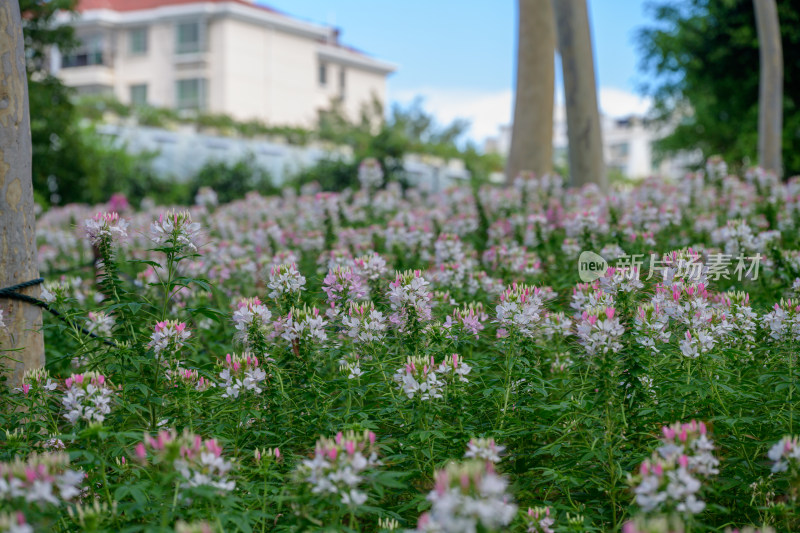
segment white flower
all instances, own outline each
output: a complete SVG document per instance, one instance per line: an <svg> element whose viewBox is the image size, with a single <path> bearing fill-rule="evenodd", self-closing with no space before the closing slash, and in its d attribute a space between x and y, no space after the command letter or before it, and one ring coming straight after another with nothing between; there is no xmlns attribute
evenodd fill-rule
<svg viewBox="0 0 800 533"><path fill-rule="evenodd" d="M340 432L332 439L322 438L318 440L313 458L303 460L297 471L298 478L303 483L309 485L313 494L337 494L341 503L350 506L363 505L367 499L367 494L357 488L364 482L364 471L380 465L376 454L374 433L367 431L361 434L350 432L344 434Z"/></svg>
<svg viewBox="0 0 800 533"><path fill-rule="evenodd" d="M427 498L432 504L429 513L421 516L416 531L421 532L439 531L449 533L475 532L479 530L496 530L508 525L513 520L518 507L510 502L510 497L506 494L507 480L487 469L484 461L470 461L462 464L451 463L447 468L436 473L436 482L434 490L430 492Z"/></svg>
<svg viewBox="0 0 800 533"><path fill-rule="evenodd" d="M186 343L191 334L184 321L179 323L176 319L171 321L162 321L157 323L151 336L151 340L148 346L154 350L157 359L161 359L164 352L171 354L177 353Z"/></svg>
<svg viewBox="0 0 800 533"><path fill-rule="evenodd" d="M225 360L220 362L222 369L219 376L223 382L221 386L225 387L225 391L222 395L223 398L238 398L241 392L250 392L257 395L263 392L261 385L267 378L267 374L260 366L262 362L258 357L248 352L241 354L227 354Z"/></svg>
<svg viewBox="0 0 800 533"><path fill-rule="evenodd" d="M464 455L464 458L468 458L485 460L494 463L499 463L501 459L500 455L505 449L505 447L497 445L494 440L495 439L471 439L467 445L467 450Z"/></svg>
<svg viewBox="0 0 800 533"><path fill-rule="evenodd" d="M154 221L151 225L150 235L153 242L159 246L163 246L172 247L180 251L185 250L196 252L198 248L198 242L201 225L192 221L191 214L187 211L176 212L169 211L160 215L158 220Z"/></svg>
<svg viewBox="0 0 800 533"><path fill-rule="evenodd" d="M98 213L92 218L84 221L84 227L86 234L93 245L97 245L105 241L118 243L127 237L127 231L128 223L115 212L110 212L106 213Z"/></svg>
<svg viewBox="0 0 800 533"><path fill-rule="evenodd" d="M266 306L262 304L258 298L243 298L238 304L238 308L233 314L233 319L236 331L235 339L243 343L246 349L253 349L253 344L259 336L264 334L270 322L272 314ZM250 338L253 336L257 338Z"/></svg>
<svg viewBox="0 0 800 533"><path fill-rule="evenodd" d="M81 419L91 423L102 423L111 411L110 405L112 390L108 387L104 376L95 372L86 372L82 374L74 374L66 380L66 389L62 402L66 412L63 416L74 425Z"/></svg>
<svg viewBox="0 0 800 533"><path fill-rule="evenodd" d="M271 290L269 297L273 299L277 299L285 295L290 296L300 293L305 288L306 278L300 274L295 265L296 264L282 264L271 267L268 277L267 287Z"/></svg>

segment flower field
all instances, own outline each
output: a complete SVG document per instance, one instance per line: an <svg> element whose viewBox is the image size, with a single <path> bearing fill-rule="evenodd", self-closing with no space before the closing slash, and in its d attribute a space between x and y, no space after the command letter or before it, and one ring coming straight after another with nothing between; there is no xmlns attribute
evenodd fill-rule
<svg viewBox="0 0 800 533"><path fill-rule="evenodd" d="M363 165L360 190L336 194L308 190L217 205L215 191L204 189L192 207L130 209L121 197L101 206L70 206L50 210L37 219L43 298L61 317L45 314L46 368L28 371L21 386L0 388L0 532L63 531L281 531L572 532L795 531L799 529L800 427L797 355L800 333L800 179L783 182L757 168L735 177L715 158L703 170L675 182L653 180L605 196L595 189L567 190L559 177L521 177L507 186L458 187L439 194L382 183L380 166ZM600 271L591 267L582 252L599 254Z"/></svg>

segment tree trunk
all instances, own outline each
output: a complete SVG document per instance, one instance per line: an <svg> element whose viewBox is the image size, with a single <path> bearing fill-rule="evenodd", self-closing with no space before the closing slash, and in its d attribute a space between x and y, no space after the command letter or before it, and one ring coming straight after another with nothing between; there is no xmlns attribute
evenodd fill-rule
<svg viewBox="0 0 800 533"><path fill-rule="evenodd" d="M506 175L509 180L514 178L522 171L532 171L537 177L552 171L553 141L555 27L551 0L518 0L518 27L516 83L513 125L510 151L506 168Z"/></svg>
<svg viewBox="0 0 800 533"><path fill-rule="evenodd" d="M17 0L2 0L0 4L0 237L0 288L38 278L37 250L35 244L35 221L31 170L32 154L25 59L20 11ZM42 333L42 313L39 307L16 300L0 299L0 307L6 327L0 331L0 347L3 355L12 359L3 361L10 369L11 385L20 384L24 370L44 366L44 349ZM18 291L38 298L41 288L36 286Z"/></svg>
<svg viewBox="0 0 800 533"><path fill-rule="evenodd" d="M782 155L781 151L782 135L783 79L783 59L780 29L776 4L775 0L753 0L759 44L760 58L758 146L759 163L762 167L775 173L780 176L782 172Z"/></svg>
<svg viewBox="0 0 800 533"><path fill-rule="evenodd" d="M595 183L603 189L608 188L603 159L602 141L597 101L592 44L588 18L586 0L553 0L559 48L563 73L568 132L570 176L572 185L579 186L589 183Z"/></svg>

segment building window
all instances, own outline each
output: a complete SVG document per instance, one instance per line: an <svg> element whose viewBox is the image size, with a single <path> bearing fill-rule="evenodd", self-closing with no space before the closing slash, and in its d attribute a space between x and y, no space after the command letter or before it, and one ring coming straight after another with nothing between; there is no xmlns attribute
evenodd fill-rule
<svg viewBox="0 0 800 533"><path fill-rule="evenodd" d="M318 76L319 80L319 85L323 87L327 85L327 64L323 63L320 63L319 66Z"/></svg>
<svg viewBox="0 0 800 533"><path fill-rule="evenodd" d="M201 110L206 108L206 80L198 78L192 79L178 80L176 83L176 107L179 109L188 109Z"/></svg>
<svg viewBox="0 0 800 533"><path fill-rule="evenodd" d="M129 51L130 55L146 55L148 48L148 33L147 28L136 28L129 31Z"/></svg>
<svg viewBox="0 0 800 533"><path fill-rule="evenodd" d="M147 106L147 84L136 84L130 86L130 102L132 106L137 107Z"/></svg>
<svg viewBox="0 0 800 533"><path fill-rule="evenodd" d="M196 53L203 50L203 28L199 21L178 23L176 26L176 53L180 54L191 53Z"/></svg>
<svg viewBox="0 0 800 533"><path fill-rule="evenodd" d="M622 158L626 158L629 153L629 143L623 142L621 143L612 144L610 147L611 156L616 159Z"/></svg>
<svg viewBox="0 0 800 533"><path fill-rule="evenodd" d="M346 69L342 66L339 73L339 89L341 97L344 98L346 86Z"/></svg>
<svg viewBox="0 0 800 533"><path fill-rule="evenodd" d="M82 38L81 43L73 52L63 57L62 68L67 68L100 65L104 64L103 43L103 36L99 35L92 35Z"/></svg>

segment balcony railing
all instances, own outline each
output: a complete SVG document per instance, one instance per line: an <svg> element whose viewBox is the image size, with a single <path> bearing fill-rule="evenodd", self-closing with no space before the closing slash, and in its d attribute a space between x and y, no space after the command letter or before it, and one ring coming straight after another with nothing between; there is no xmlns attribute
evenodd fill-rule
<svg viewBox="0 0 800 533"><path fill-rule="evenodd" d="M101 52L79 52L62 57L62 68L70 68L92 66L100 65L105 66L110 66L110 60Z"/></svg>

